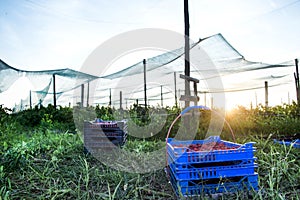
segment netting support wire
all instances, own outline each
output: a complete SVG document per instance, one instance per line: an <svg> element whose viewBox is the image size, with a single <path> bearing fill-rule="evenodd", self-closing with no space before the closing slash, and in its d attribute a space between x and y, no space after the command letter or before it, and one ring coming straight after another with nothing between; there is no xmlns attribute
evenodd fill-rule
<svg viewBox="0 0 300 200"><path fill-rule="evenodd" d="M267 109L268 105L268 81L265 81L265 106Z"/></svg>
<svg viewBox="0 0 300 200"><path fill-rule="evenodd" d="M55 74L53 74L53 103L55 110L56 108L56 87Z"/></svg>
<svg viewBox="0 0 300 200"><path fill-rule="evenodd" d="M145 108L147 108L147 96L146 89L147 91L146 80L146 59L143 59L144 73L144 94Z"/></svg>
<svg viewBox="0 0 300 200"><path fill-rule="evenodd" d="M184 13L185 31L185 76L190 76L190 53L189 32L189 15L188 4L188 0L184 0ZM185 96L190 96L190 84L188 80L185 80ZM185 101L185 108L189 107L190 103L189 101Z"/></svg>
<svg viewBox="0 0 300 200"><path fill-rule="evenodd" d="M174 72L174 83L175 97L175 105L177 109L178 105L178 103L177 100L178 102L177 97L177 89L176 76L176 72Z"/></svg>
<svg viewBox="0 0 300 200"><path fill-rule="evenodd" d="M161 84L161 107L163 107L163 86Z"/></svg>
<svg viewBox="0 0 300 200"><path fill-rule="evenodd" d="M298 108L300 105L300 94L299 83L300 85L299 81L299 77L298 64L298 59L295 59L296 72L294 74L296 88L296 92L297 102Z"/></svg>

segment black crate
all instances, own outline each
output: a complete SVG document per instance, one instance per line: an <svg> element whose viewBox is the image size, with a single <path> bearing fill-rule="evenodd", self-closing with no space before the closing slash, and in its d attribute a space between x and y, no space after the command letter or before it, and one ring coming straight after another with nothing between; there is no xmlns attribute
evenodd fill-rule
<svg viewBox="0 0 300 200"><path fill-rule="evenodd" d="M123 121L105 121L97 122L85 121L84 124L84 145L86 149L100 148L103 147L116 145L114 146L122 146L125 144L127 136L127 124L125 120L121 120Z"/></svg>

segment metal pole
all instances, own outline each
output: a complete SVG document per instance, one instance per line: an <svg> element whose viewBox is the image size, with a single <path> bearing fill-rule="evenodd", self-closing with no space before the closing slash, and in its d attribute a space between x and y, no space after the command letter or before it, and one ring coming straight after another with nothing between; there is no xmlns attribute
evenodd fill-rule
<svg viewBox="0 0 300 200"><path fill-rule="evenodd" d="M268 107L268 83L269 82L265 81L265 107Z"/></svg>
<svg viewBox="0 0 300 200"><path fill-rule="evenodd" d="M204 104L206 107L206 94L207 92L205 90L204 95Z"/></svg>
<svg viewBox="0 0 300 200"><path fill-rule="evenodd" d="M258 107L258 106L257 93L255 91L255 96L256 108Z"/></svg>
<svg viewBox="0 0 300 200"><path fill-rule="evenodd" d="M176 76L176 72L174 72L174 82L175 96L175 106L178 107L178 103L177 100L178 102L177 97L177 89Z"/></svg>
<svg viewBox="0 0 300 200"><path fill-rule="evenodd" d="M112 104L112 100L111 91L111 87L109 90L109 106L113 105Z"/></svg>
<svg viewBox="0 0 300 200"><path fill-rule="evenodd" d="M299 77L298 64L298 59L295 59L296 73L294 75L295 77L296 89L297 103L299 107L300 105L300 92L299 85L300 85L299 81Z"/></svg>
<svg viewBox="0 0 300 200"><path fill-rule="evenodd" d="M161 105L163 108L163 89L161 84Z"/></svg>
<svg viewBox="0 0 300 200"><path fill-rule="evenodd" d="M122 110L122 91L120 91L120 110Z"/></svg>
<svg viewBox="0 0 300 200"><path fill-rule="evenodd" d="M146 80L146 61L147 60L143 59L144 71L144 94L145 108L147 108L147 94L146 89L147 91Z"/></svg>
<svg viewBox="0 0 300 200"><path fill-rule="evenodd" d="M188 0L184 0L184 13L185 31L185 74L186 76L190 76L190 54L189 33L189 15L188 4ZM190 96L190 88L189 81L185 79L185 94L186 96ZM190 103L189 101L185 101L185 107L189 107Z"/></svg>
<svg viewBox="0 0 300 200"><path fill-rule="evenodd" d="M29 98L30 104L30 109L32 109L32 93L30 89L29 97L30 99Z"/></svg>
<svg viewBox="0 0 300 200"><path fill-rule="evenodd" d="M194 94L197 98L197 92L198 94L197 89L197 84L198 83L194 82ZM198 101L196 101L195 100L194 105L197 105L198 103Z"/></svg>
<svg viewBox="0 0 300 200"><path fill-rule="evenodd" d="M298 92L299 94L298 89L299 85L298 84L298 80L297 82L298 79L295 71L294 73L295 85L296 91L296 95L297 105L298 103Z"/></svg>
<svg viewBox="0 0 300 200"><path fill-rule="evenodd" d="M87 107L89 107L89 83L88 81L87 88Z"/></svg>
<svg viewBox="0 0 300 200"><path fill-rule="evenodd" d="M81 106L83 109L84 103L84 84L82 84L81 87Z"/></svg>
<svg viewBox="0 0 300 200"><path fill-rule="evenodd" d="M55 78L55 74L53 74L53 103L55 110L56 108L56 87Z"/></svg>

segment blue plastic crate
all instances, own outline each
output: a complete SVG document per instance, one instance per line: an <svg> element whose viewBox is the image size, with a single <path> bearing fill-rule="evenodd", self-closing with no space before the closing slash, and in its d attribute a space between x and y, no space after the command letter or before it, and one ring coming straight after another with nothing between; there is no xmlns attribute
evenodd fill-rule
<svg viewBox="0 0 300 200"><path fill-rule="evenodd" d="M218 183L207 183L203 182L203 183L200 182L196 184L194 182L190 181L189 180L190 184L187 186L182 184L182 181L178 181L174 176L174 175L170 170L169 168L168 168L170 179L171 184L177 195L182 194L180 195L187 196L191 196L205 194L228 193L226 192L231 193L241 191L248 191L253 190L257 191L258 189L258 176L256 173L251 175L240 177L236 180L221 179L220 178Z"/></svg>
<svg viewBox="0 0 300 200"><path fill-rule="evenodd" d="M202 179L185 180L183 179L176 179L176 176L173 171L169 168L170 173L172 176L174 180L179 187L193 187L201 185L201 186L204 185L225 183L234 182L239 182L247 177L251 177L254 175L258 175L255 173L245 175L228 177L221 177Z"/></svg>
<svg viewBox="0 0 300 200"><path fill-rule="evenodd" d="M254 165L257 158L255 157L249 159L239 160L227 160L223 161L207 162L187 162L179 163L173 159L175 159L176 158L169 156L171 155L167 154L168 163L169 165L171 164L175 166L177 170L188 170L191 168L198 168L217 167L221 167L232 166L230 167L237 166L250 165Z"/></svg>
<svg viewBox="0 0 300 200"><path fill-rule="evenodd" d="M192 163L197 163L202 162L200 163L211 162L217 162L237 160L245 160L254 158L255 147L253 146L254 142L247 143L243 144L238 144L222 140L218 137L214 137L206 140L197 140L181 141L170 138L168 140L167 147L167 151L170 157L177 163L187 164ZM191 144L206 144L212 142L220 142L224 143L227 147L232 147L235 149L223 150L210 150L200 151L194 152L189 150L188 146Z"/></svg>
<svg viewBox="0 0 300 200"><path fill-rule="evenodd" d="M299 139L292 141L278 140L274 139L273 141L276 143L288 146L292 146L291 145L295 148L300 148L300 139Z"/></svg>
<svg viewBox="0 0 300 200"><path fill-rule="evenodd" d="M178 169L174 163L169 164L169 166L177 181L178 180L192 180L207 179L218 178L222 177L223 178L227 177L244 176L254 174L257 167L257 163L256 165L252 160L249 164L242 164L238 165L222 166L207 167L199 168L188 168L184 170L180 169Z"/></svg>

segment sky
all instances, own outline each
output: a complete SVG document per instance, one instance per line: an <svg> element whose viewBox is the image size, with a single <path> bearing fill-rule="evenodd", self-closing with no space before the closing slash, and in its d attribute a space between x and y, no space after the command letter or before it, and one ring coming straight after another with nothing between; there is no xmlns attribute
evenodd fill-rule
<svg viewBox="0 0 300 200"><path fill-rule="evenodd" d="M143 28L163 28L184 34L183 0L113 0L109 1L99 0L69 0L61 1L57 0L49 1L43 0L39 1L29 0L0 0L0 59L16 68L27 70L43 70L63 68L68 68L79 70L88 55L98 46L114 36L127 31ZM294 0L193 0L189 0L190 26L190 37L196 41L200 38L204 38L218 33L222 34L230 44L248 60L269 63L279 63L300 57L300 29L299 25L300 15L300 1ZM284 93L281 98L270 99L270 103L277 104L283 101L287 102L288 89L290 89L290 98L295 98L293 87L279 89L275 93ZM237 97L246 94L232 94L228 101L231 107L241 104L250 104L256 94L263 91L251 91L252 100L239 102ZM138 55L125 62L123 68L139 61L146 56L151 57L154 53L149 51L148 54ZM30 87L21 80L4 97L0 95L0 103L13 94L20 85ZM263 98L259 98L258 102L263 102Z"/></svg>

